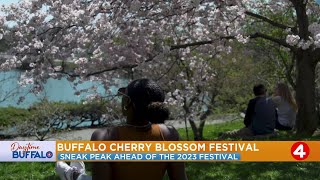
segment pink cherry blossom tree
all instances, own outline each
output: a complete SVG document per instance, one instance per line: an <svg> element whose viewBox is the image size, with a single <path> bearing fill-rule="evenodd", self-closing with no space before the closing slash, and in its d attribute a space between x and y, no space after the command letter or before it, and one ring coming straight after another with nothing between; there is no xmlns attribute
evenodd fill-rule
<svg viewBox="0 0 320 180"><path fill-rule="evenodd" d="M79 1L67 0L24 0L19 3L1 9L6 15L0 18L0 27L9 23L14 24L13 28L0 30L1 36L7 40L12 48L8 51L13 57L1 65L1 70L7 70L27 63L32 68L25 72L21 78L21 84L32 84L35 93L43 89L42 84L49 78L59 78L66 76L72 82L79 78L80 82L85 80L102 81L107 89L113 83L113 79L132 72L138 72L146 77L157 79L165 74L177 70L175 64L182 61L185 65L196 70L188 76L187 71L178 71L179 81L171 83L171 87L184 83L179 89L190 98L195 93L199 83L205 83L214 77L213 69L205 63L204 57L214 56L221 51L230 51L229 42L235 40L245 43L254 38L262 38L289 49L295 55L297 72L296 85L296 91L299 108L297 130L299 134L311 135L316 128L317 120L315 109L315 67L319 60L320 34L320 25L314 15L319 13L319 6L313 0L271 0L267 1L245 0L217 0L213 1L205 0L178 0L174 1L142 0L126 0L122 1L108 0L83 0ZM282 35L278 37L271 36L259 29L253 34L246 34L247 26L255 27L255 23L263 23L283 31ZM275 13L292 10L292 24L284 24L271 17L262 16L262 12L267 9ZM72 71L66 70L66 64L70 62L76 63L77 67ZM200 70L203 72L202 76L198 74ZM175 55L179 58L171 58ZM58 64L55 60L60 60Z"/></svg>

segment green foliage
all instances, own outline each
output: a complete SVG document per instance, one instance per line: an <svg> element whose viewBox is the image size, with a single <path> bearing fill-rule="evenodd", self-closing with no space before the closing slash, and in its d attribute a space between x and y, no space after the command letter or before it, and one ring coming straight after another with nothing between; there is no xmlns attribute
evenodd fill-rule
<svg viewBox="0 0 320 180"><path fill-rule="evenodd" d="M56 60L55 60L53 64L55 65L53 66L61 66L65 68L65 71L71 71L78 67L78 65L73 62L64 61Z"/></svg>
<svg viewBox="0 0 320 180"><path fill-rule="evenodd" d="M216 87L218 91L213 108L213 112L214 114L239 112L245 110L249 99L253 98L252 88L255 84L260 83L264 84L267 87L269 95L272 95L274 87L278 81L284 81L294 87L296 74L295 65L295 60L290 51L268 40L261 38L254 38L245 44L238 43L234 41L226 43L233 48L231 54L219 54L222 58L215 58L210 62L210 66L216 70L216 82L210 82L212 87ZM258 32L269 36L285 40L288 32L280 28L276 28L268 23L261 21L257 21L257 18L246 15L249 17L244 25L246 34L251 35ZM271 20L290 26L295 27L296 24L294 10L289 7L286 11L278 14L268 9L258 10L253 10L252 12L269 18Z"/></svg>
<svg viewBox="0 0 320 180"><path fill-rule="evenodd" d="M107 113L107 109L106 107L107 101L96 101L89 103L74 103L50 102L45 99L29 108L30 115L18 128L20 134L31 136L36 136L40 140L44 140L48 138L51 134L56 132L64 128L71 129L76 128L86 122L86 126L98 125L102 125L107 122L102 119L103 114Z"/></svg>
<svg viewBox="0 0 320 180"><path fill-rule="evenodd" d="M114 37L112 40L115 45L122 45L126 43L125 39L120 37Z"/></svg>
<svg viewBox="0 0 320 180"><path fill-rule="evenodd" d="M174 41L172 37L168 37L164 39L164 44L166 45L170 45L174 44Z"/></svg>
<svg viewBox="0 0 320 180"><path fill-rule="evenodd" d="M266 72L270 72L270 77L273 77L274 80L288 82L293 88L295 85L295 79L296 75L295 64L295 59L289 49L282 47L278 44L262 38L255 38L251 39L247 46L254 54L256 60L261 62L264 65L262 71ZM276 39L285 40L287 35L292 33L288 30L284 30L281 28L277 28L269 23L263 21L259 21L254 17L249 18L246 23L246 33L249 34L261 33L267 36L272 37ZM296 23L296 16L294 8L289 8L285 11L280 13L276 13L269 9L262 9L258 12L254 12L275 22L285 25L289 27L296 27L291 29L292 32L296 31L297 24Z"/></svg>
<svg viewBox="0 0 320 180"><path fill-rule="evenodd" d="M0 127L5 127L17 124L24 121L25 119L31 115L31 114L28 110L19 108L11 107L8 107L4 108L0 108Z"/></svg>
<svg viewBox="0 0 320 180"><path fill-rule="evenodd" d="M9 48L8 43L3 39L1 39L0 42L0 52L4 52L8 50Z"/></svg>
<svg viewBox="0 0 320 180"><path fill-rule="evenodd" d="M57 108L55 109L60 109L62 113L66 116L74 117L78 116L79 117L90 117L94 116L98 118L102 116L102 114L107 113L107 111L106 106L107 106L109 102L105 100L102 100L85 103L83 102L78 103L74 102L49 102L45 100L31 106L29 109L32 113L36 112L40 109L45 106L49 106L47 107L51 109Z"/></svg>
<svg viewBox="0 0 320 180"><path fill-rule="evenodd" d="M22 123L18 126L17 127L19 134L23 135L32 136L36 136L38 140L44 140L46 139L48 134L54 130L57 129L61 128L63 124L62 121L67 118L63 108L59 106L56 106L47 101L43 101L41 102L36 104L32 106L29 110L31 112L31 116L30 116Z"/></svg>
<svg viewBox="0 0 320 180"><path fill-rule="evenodd" d="M258 83L261 83L266 85L269 90L275 85L276 81L274 78L274 74L276 73L277 68L268 68L268 70L264 70L269 66L266 66L265 61L259 57L253 52L249 51L249 49L246 45L235 43L232 47L233 51L229 54L222 54L222 58L219 60L213 61L211 65L217 69L217 81L219 81L216 86L220 86L219 92L215 99L214 114L233 113L237 113L246 109L249 99L254 97L252 90L253 86Z"/></svg>
<svg viewBox="0 0 320 180"><path fill-rule="evenodd" d="M113 119L120 119L119 115L121 114L119 108L110 101L104 100L98 100L86 103L82 102L81 103L69 102L51 102L44 100L35 104L28 109L23 109L11 107L5 108L0 108L0 128L4 129L6 128L15 127L17 131L5 135L15 136L19 135L28 136L36 136L39 140L43 140L49 137L50 134L64 129L70 129L77 128L80 126L101 126L111 122ZM112 107L112 113L109 107ZM105 117L106 113L109 117Z"/></svg>
<svg viewBox="0 0 320 180"><path fill-rule="evenodd" d="M61 109L64 113L65 114L67 114L71 116L84 116L87 114L98 114L100 115L106 112L106 108L105 107L107 103L107 101L98 101L87 103L79 102L81 103L71 102L49 102L45 100L44 101L37 103L29 108L30 111L33 112L37 111L40 108L47 105L48 106L49 106L52 108L57 108Z"/></svg>

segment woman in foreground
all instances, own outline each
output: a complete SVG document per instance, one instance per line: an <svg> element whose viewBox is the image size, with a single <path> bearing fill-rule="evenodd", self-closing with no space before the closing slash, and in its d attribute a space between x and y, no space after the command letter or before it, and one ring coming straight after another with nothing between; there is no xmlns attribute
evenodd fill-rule
<svg viewBox="0 0 320 180"><path fill-rule="evenodd" d="M164 105L165 94L161 88L154 82L148 79L140 79L132 82L125 88L120 88L118 92L122 97L122 112L127 118L126 124L122 126L112 127L96 130L92 135L91 140L94 141L179 141L179 133L172 127L167 126L163 124L164 120L168 118L169 114L169 110ZM178 162L101 162L92 163L92 179L97 180L121 180L134 179L147 180L151 179L155 180L164 178L166 171L170 179L179 179L183 180L187 179L184 163ZM73 172L75 173L70 173L73 179L86 179L91 178L86 175L81 165ZM62 164L58 165L72 168L62 162L57 162Z"/></svg>
<svg viewBox="0 0 320 180"><path fill-rule="evenodd" d="M287 85L283 83L278 83L275 89L275 93L273 98L272 96L272 99L275 103L277 107L278 118L276 122L276 126L275 128L279 130L292 130L295 124L296 118L296 114L298 110L298 108L294 99Z"/></svg>

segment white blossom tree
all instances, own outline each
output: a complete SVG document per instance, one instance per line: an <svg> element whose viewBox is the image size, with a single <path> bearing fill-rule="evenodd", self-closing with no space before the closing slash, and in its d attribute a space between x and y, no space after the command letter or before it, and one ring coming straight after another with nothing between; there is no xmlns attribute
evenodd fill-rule
<svg viewBox="0 0 320 180"><path fill-rule="evenodd" d="M188 58L181 56L177 53L171 58L175 59L169 69L166 69L172 71L168 73L164 72L160 72L158 75L157 69L153 71L153 75L160 77L157 80L164 89L165 91L169 92L167 95L167 103L170 105L171 113L175 119L184 119L186 126L188 122L191 126L195 141L196 140L203 140L203 130L207 117L212 114L215 101L215 98L218 94L221 86L219 84L222 79L218 77L217 70L212 63L213 61L217 61L220 56L218 54L214 54L206 56L195 56L198 52L195 50L190 50L193 55ZM199 122L197 126L197 122Z"/></svg>
<svg viewBox="0 0 320 180"><path fill-rule="evenodd" d="M202 63L193 63L192 59L198 60L205 56L217 54L221 51L230 51L229 42L235 40L245 43L250 39L262 38L289 49L295 55L297 72L296 85L296 91L299 108L297 133L305 135L311 135L316 128L317 120L315 109L315 68L320 56L320 26L317 19L310 15L319 14L319 5L310 0L268 0L264 1L248 0L177 0L173 1L143 0L124 1L108 0L83 0L79 1L67 0L25 0L17 4L1 8L6 15L0 18L0 27L11 22L15 26L9 30L1 29L0 33L10 44L11 49L9 51L14 57L1 65L1 69L5 70L17 67L24 63L28 63L31 69L26 71L21 78L21 84L33 84L34 92L42 91L42 84L49 78L60 78L66 75L70 81L74 81L77 76L81 81L88 80L102 80L107 88L113 83L112 79L120 76L125 72L131 72L138 71L145 76L155 79L159 78L159 74L166 74L177 59L168 57L178 54L180 59L195 69L204 69L208 77L212 76L210 66L206 66ZM282 30L283 34L278 37L271 36L259 29L254 33L247 35L246 30L248 26L255 27L255 23L261 23ZM290 24L284 24L271 17L262 16L262 12L267 9L275 13L292 10L292 20ZM193 83L197 78L190 80L190 76L183 76L178 83L185 82L190 89L183 89L184 94L190 94L197 87L198 83ZM73 71L66 71L65 67L68 60L77 64L77 68ZM62 60L60 64L54 63L55 58ZM197 53L193 54L191 48L196 49ZM160 73L153 73L155 68Z"/></svg>

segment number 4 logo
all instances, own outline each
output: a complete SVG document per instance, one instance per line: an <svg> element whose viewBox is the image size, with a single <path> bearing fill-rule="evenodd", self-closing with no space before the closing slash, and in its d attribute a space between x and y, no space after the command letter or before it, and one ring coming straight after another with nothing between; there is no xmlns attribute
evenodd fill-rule
<svg viewBox="0 0 320 180"><path fill-rule="evenodd" d="M291 155L297 160L305 160L309 155L310 151L309 147L306 143L302 142L296 142L296 143L292 145L291 150Z"/></svg>

